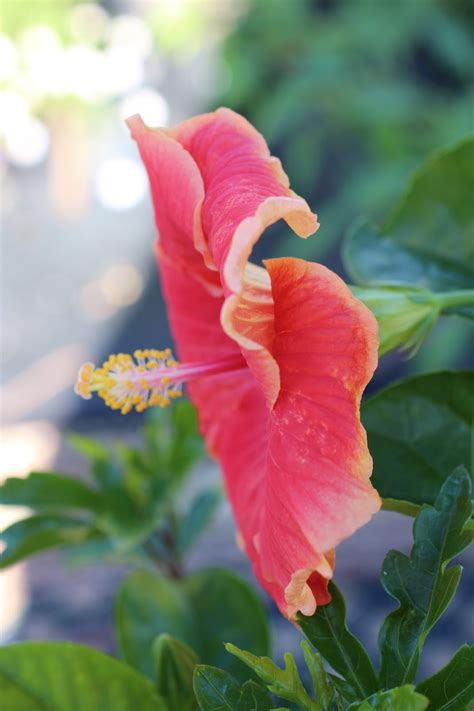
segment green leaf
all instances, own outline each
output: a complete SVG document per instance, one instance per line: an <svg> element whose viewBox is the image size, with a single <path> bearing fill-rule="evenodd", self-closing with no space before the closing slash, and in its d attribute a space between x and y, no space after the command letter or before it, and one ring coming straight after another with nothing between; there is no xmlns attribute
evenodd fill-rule
<svg viewBox="0 0 474 711"><path fill-rule="evenodd" d="M330 707L332 703L334 695L334 689L326 672L320 655L303 639L301 645L306 665L309 671L312 681L315 698L319 707L318 711L324 711Z"/></svg>
<svg viewBox="0 0 474 711"><path fill-rule="evenodd" d="M124 659L152 679L153 673L150 651L154 638L160 634L167 633L187 644L196 652L200 661L220 666L242 679L242 665L224 652L223 641L230 639L251 649L258 654L268 653L269 637L266 616L262 603L254 591L242 580L231 572L218 569L200 571L180 580L168 579L146 571L136 571L126 579L118 593L116 608L116 625L118 642Z"/></svg>
<svg viewBox="0 0 474 711"><path fill-rule="evenodd" d="M151 683L128 666L94 649L68 643L46 642L27 642L0 648L0 667L1 707L6 711L81 711L141 711L167 711L166 706L155 691Z"/></svg>
<svg viewBox="0 0 474 711"><path fill-rule="evenodd" d="M194 678L194 691L202 711L220 711L235 710L239 701L241 692L238 682L226 671L209 666L203 665L197 665L195 669Z"/></svg>
<svg viewBox="0 0 474 711"><path fill-rule="evenodd" d="M144 674L153 679L155 675L151 653L153 642L158 635L165 633L188 644L191 648L197 650L197 640L189 602L181 584L176 581L145 571L136 571L127 577L118 592L115 610L116 631L118 644L124 659Z"/></svg>
<svg viewBox="0 0 474 711"><path fill-rule="evenodd" d="M98 494L80 481L69 476L51 472L31 472L27 478L8 478L0 488L0 504L26 506L38 509L66 509L70 508L96 511L100 509L102 503Z"/></svg>
<svg viewBox="0 0 474 711"><path fill-rule="evenodd" d="M25 558L47 549L62 545L71 545L84 542L92 533L92 529L83 521L64 516L44 514L30 517L16 522L7 528L2 534L2 539L6 547L0 556L0 568L4 568Z"/></svg>
<svg viewBox="0 0 474 711"><path fill-rule="evenodd" d="M453 469L462 464L469 467L471 454L470 447L470 432L474 396L474 372L440 372L408 378L391 385L365 402L362 407L362 421L367 431L369 447L374 463L372 482L382 497L402 500L418 504L433 503L442 484Z"/></svg>
<svg viewBox="0 0 474 711"><path fill-rule="evenodd" d="M403 686L386 691L382 691L375 694L361 703L358 702L350 705L347 711L423 711L428 707L429 701L427 698L416 691L413 685L408 684Z"/></svg>
<svg viewBox="0 0 474 711"><path fill-rule="evenodd" d="M218 506L221 500L221 489L213 488L199 493L192 502L190 508L182 518L180 522L178 537L178 547L181 554L187 552L197 538L206 528L210 524Z"/></svg>
<svg viewBox="0 0 474 711"><path fill-rule="evenodd" d="M435 674L422 682L417 686L417 690L430 700L430 711L464 711L469 708L474 700L474 646L463 645L448 664Z"/></svg>
<svg viewBox="0 0 474 711"><path fill-rule="evenodd" d="M154 641L152 650L155 670L156 687L167 704L169 711L195 711L198 707L193 687L193 676L198 657L190 647L166 634L162 634Z"/></svg>
<svg viewBox="0 0 474 711"><path fill-rule="evenodd" d="M76 433L69 433L67 439L71 446L86 458L93 461L106 460L110 458L109 450L95 439Z"/></svg>
<svg viewBox="0 0 474 711"><path fill-rule="evenodd" d="M320 711L320 705L309 696L301 680L293 656L289 653L285 653L284 657L285 665L283 669L277 666L270 658L265 656L259 657L240 649L232 644L228 643L224 646L228 652L238 658L252 670L267 686L270 691L277 696L296 704L301 708L310 711Z"/></svg>
<svg viewBox="0 0 474 711"><path fill-rule="evenodd" d="M389 614L380 630L379 643L382 658L379 678L383 688L390 688L414 680L424 642L429 632L447 607L456 590L462 570L461 566L446 567L451 560L472 542L472 530L466 530L466 524L470 519L472 513L470 477L461 466L453 472L443 485L433 507L424 505L413 524L414 545L409 558L400 552L392 550L387 554L382 567L381 581L384 589L401 604L398 609Z"/></svg>
<svg viewBox="0 0 474 711"><path fill-rule="evenodd" d="M434 291L446 291L472 288L474 273L474 205L471 194L474 177L474 136L450 149L436 154L413 176L407 191L380 232L366 222L358 222L353 228L347 238L344 250L344 261L349 274L360 284L406 284L429 288ZM474 308L455 308L458 314L474 317Z"/></svg>
<svg viewBox="0 0 474 711"><path fill-rule="evenodd" d="M236 707L236 711L274 711L275 707L275 703L272 698L264 688L250 679L249 681L245 682L241 688L241 695L238 703Z"/></svg>
<svg viewBox="0 0 474 711"><path fill-rule="evenodd" d="M269 630L266 611L258 595L242 578L227 570L214 568L199 571L183 579L183 586L189 599L199 643L195 648L200 660L220 667L232 673L238 680L243 681L249 677L244 675L242 665L226 653L222 643L228 640L259 655L269 654L270 644Z"/></svg>
<svg viewBox="0 0 474 711"><path fill-rule="evenodd" d="M319 606L315 614L309 618L298 612L297 621L303 632L314 647L329 663L351 686L359 698L363 699L378 689L375 672L366 651L360 642L348 629L346 625L346 612L343 596L332 581L328 587L333 600L327 605Z"/></svg>

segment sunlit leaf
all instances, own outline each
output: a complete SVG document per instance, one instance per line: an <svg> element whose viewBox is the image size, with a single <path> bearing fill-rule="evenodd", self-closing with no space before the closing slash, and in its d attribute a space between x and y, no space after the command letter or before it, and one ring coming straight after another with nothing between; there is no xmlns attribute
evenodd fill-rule
<svg viewBox="0 0 474 711"><path fill-rule="evenodd" d="M416 691L413 685L408 684L403 686L386 691L380 691L365 700L361 703L358 702L349 706L348 711L423 711L429 706L429 700L420 693Z"/></svg>
<svg viewBox="0 0 474 711"><path fill-rule="evenodd" d="M0 648L0 668L1 708L7 711L86 711L169 711L149 681L128 666L94 649L69 643L47 642L27 642Z"/></svg>

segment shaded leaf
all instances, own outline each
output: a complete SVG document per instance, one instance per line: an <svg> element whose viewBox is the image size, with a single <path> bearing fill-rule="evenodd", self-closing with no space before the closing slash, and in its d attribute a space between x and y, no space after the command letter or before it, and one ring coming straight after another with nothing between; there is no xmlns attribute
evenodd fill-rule
<svg viewBox="0 0 474 711"><path fill-rule="evenodd" d="M118 593L116 608L116 626L119 645L125 660L153 679L150 650L155 637L163 633L167 633L190 646L196 653L200 661L217 665L231 672L242 680L242 665L226 653L223 644L228 638L261 654L268 653L269 639L266 615L262 603L254 591L242 580L231 572L218 569L209 569L200 571L180 580L173 580L145 571L134 572L126 579Z"/></svg>
<svg viewBox="0 0 474 711"><path fill-rule="evenodd" d="M0 504L27 506L37 509L47 509L58 508L63 509L72 508L96 511L100 510L102 503L98 494L80 481L72 477L54 472L32 472L25 478L8 478L0 488Z"/></svg>
<svg viewBox="0 0 474 711"><path fill-rule="evenodd" d="M160 694L166 702L170 711L194 711L198 706L193 687L193 679L194 669L197 663L197 656L190 647L166 634L162 634L154 641L152 651L155 670L156 686Z"/></svg>
<svg viewBox="0 0 474 711"><path fill-rule="evenodd" d="M438 372L409 378L390 385L365 402L362 407L362 421L367 431L369 447L374 463L372 482L382 497L403 500L418 504L433 503L442 484L453 469L462 464L470 466L470 434L471 420L474 404L474 372Z"/></svg>
<svg viewBox="0 0 474 711"><path fill-rule="evenodd" d="M228 570L214 568L199 571L183 579L183 585L190 603L199 643L195 648L200 660L214 664L229 671L241 682L249 678L240 662L226 653L223 643L228 640L259 655L269 654L270 638L266 611L258 595L243 579Z"/></svg>
<svg viewBox="0 0 474 711"><path fill-rule="evenodd" d="M384 589L401 604L398 609L389 614L380 630L379 643L382 658L379 678L383 688L390 688L414 680L424 642L429 632L447 607L456 590L461 574L461 566L446 567L450 560L461 552L472 540L472 530L466 530L466 524L470 519L472 512L470 479L466 471L460 467L452 473L443 485L433 507L424 506L416 518L413 526L414 544L409 558L400 552L392 550L387 554L382 567L381 581Z"/></svg>
<svg viewBox="0 0 474 711"><path fill-rule="evenodd" d="M191 648L197 650L197 641L192 614L187 597L181 585L176 581L145 571L135 571L126 578L117 595L115 610L115 623L118 644L123 657L127 662L152 679L156 677L151 653L154 640L159 635L165 633L188 644Z"/></svg>
<svg viewBox="0 0 474 711"><path fill-rule="evenodd" d="M434 291L446 291L472 288L474 273L474 205L471 194L474 177L474 136L448 150L435 154L414 176L405 194L380 232L366 222L360 222L355 225L345 242L344 259L348 272L357 282L365 284L407 284L430 288ZM474 317L474 308L455 308L456 313Z"/></svg>
<svg viewBox="0 0 474 711"><path fill-rule="evenodd" d="M253 681L251 680L245 682L241 688L241 695L238 703L236 707L236 711L273 711L275 708L275 703L270 695L264 688Z"/></svg>
<svg viewBox="0 0 474 711"><path fill-rule="evenodd" d="M91 527L83 521L65 516L43 514L31 517L15 522L2 533L2 539L6 547L0 556L0 568L4 568L25 558L45 550L62 545L71 545L84 542L93 533Z"/></svg>
<svg viewBox="0 0 474 711"><path fill-rule="evenodd" d="M221 499L221 493L220 489L214 488L199 493L192 502L188 511L183 516L179 524L178 539L177 543L179 551L183 554L189 549L197 538L210 524Z"/></svg>
<svg viewBox="0 0 474 711"><path fill-rule="evenodd" d="M197 665L195 669L194 678L194 689L197 700L202 711L220 711L235 710L239 701L241 692L238 682L226 671L205 665Z"/></svg>
<svg viewBox="0 0 474 711"><path fill-rule="evenodd" d="M378 688L375 672L369 657L361 643L348 629L346 625L346 612L343 596L332 581L328 587L333 600L327 605L319 606L313 616L307 617L298 612L297 621L303 632L314 647L341 676L350 684L358 698L365 698Z"/></svg>
<svg viewBox="0 0 474 711"><path fill-rule="evenodd" d="M474 646L463 645L448 664L435 674L422 682L417 686L417 690L430 700L430 711L464 711L469 708L474 700Z"/></svg>
<svg viewBox="0 0 474 711"><path fill-rule="evenodd" d="M348 711L423 711L429 706L429 700L424 696L416 691L413 685L408 684L403 686L386 691L381 691L360 703L351 704Z"/></svg>
<svg viewBox="0 0 474 711"><path fill-rule="evenodd" d="M155 691L151 683L128 666L94 649L68 643L46 642L27 642L0 648L0 684L2 689L1 700L2 709L6 711L75 711L128 711L167 711L166 706Z"/></svg>

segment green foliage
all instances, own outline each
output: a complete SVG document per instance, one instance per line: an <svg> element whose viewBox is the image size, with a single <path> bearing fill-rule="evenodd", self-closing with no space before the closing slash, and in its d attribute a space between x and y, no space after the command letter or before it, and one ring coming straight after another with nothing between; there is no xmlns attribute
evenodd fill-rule
<svg viewBox="0 0 474 711"><path fill-rule="evenodd" d="M193 676L198 657L190 647L167 634L162 634L154 641L152 649L157 689L167 704L169 711L195 711L198 707L193 688Z"/></svg>
<svg viewBox="0 0 474 711"><path fill-rule="evenodd" d="M271 698L266 695L265 691L252 682L247 682L242 688L233 676L220 669L204 665L198 665L195 670L194 681L195 693L202 711L223 711L227 709L235 711L268 711L273 708Z"/></svg>
<svg viewBox="0 0 474 711"><path fill-rule="evenodd" d="M361 704L357 703L350 706L348 711L423 711L428 707L429 701L426 697L416 691L413 685L408 684L403 686L386 691L379 692L373 695L368 699L364 700Z"/></svg>
<svg viewBox="0 0 474 711"><path fill-rule="evenodd" d="M192 502L186 513L182 516L178 535L177 546L181 555L185 554L194 542L204 530L208 527L214 516L221 499L221 489L209 489L198 493Z"/></svg>
<svg viewBox="0 0 474 711"><path fill-rule="evenodd" d="M430 151L463 137L472 130L470 115L473 88L472 65L472 42L468 10L456 11L454 3L443 0L398 0L395 13L392 3L361 0L340 0L333 2L252 0L238 27L225 44L224 57L232 73L232 82L218 102L242 112L264 135L290 175L293 188L315 205L323 226L316 239L305 242L292 239L292 254L309 257L321 255L356 214L381 214L393 204L393 195L402 190L407 176ZM290 253L288 241L284 240L280 248L281 255Z"/></svg>
<svg viewBox="0 0 474 711"><path fill-rule="evenodd" d="M474 136L449 150L437 154L415 174L406 193L386 223L378 230L367 222L359 221L354 225L346 241L344 253L346 267L351 277L358 283L375 285L386 284L404 284L428 288L436 292L471 290L474 279L474 206L470 193L474 179ZM452 305L447 300L447 311L474 318L472 292L467 293L465 306L461 300Z"/></svg>
<svg viewBox="0 0 474 711"><path fill-rule="evenodd" d="M278 697L296 704L302 709L309 711L323 711L331 706L334 696L334 691L324 669L319 655L303 640L302 646L306 663L312 680L315 698L310 697L300 677L294 658L289 652L284 655L285 665L283 669L279 667L268 657L258 657L229 643L225 645L227 651L245 663L265 684L270 692Z"/></svg>
<svg viewBox="0 0 474 711"><path fill-rule="evenodd" d="M372 482L382 497L411 502L416 504L433 503L448 473L461 464L469 467L471 454L471 421L473 409L474 372L440 372L405 379L389 386L365 402L362 407L362 421L367 431L369 447L374 463Z"/></svg>
<svg viewBox="0 0 474 711"><path fill-rule="evenodd" d="M54 511L60 509L84 509L92 511L100 511L102 502L96 491L80 481L63 474L43 472L31 472L27 478L17 478L13 477L6 480L0 491L0 504L5 505L14 505L27 506L42 511Z"/></svg>
<svg viewBox="0 0 474 711"><path fill-rule="evenodd" d="M63 516L50 514L43 514L34 516L15 522L2 533L2 540L5 547L0 556L0 568L5 568L25 558L48 549L64 545L78 545L87 540L93 535L90 527L81 520Z"/></svg>
<svg viewBox="0 0 474 711"><path fill-rule="evenodd" d="M8 711L100 711L167 711L167 707L150 682L126 665L94 649L64 642L27 642L0 648L0 670L1 708Z"/></svg>
<svg viewBox="0 0 474 711"><path fill-rule="evenodd" d="M367 653L360 642L348 629L346 625L346 612L343 596L332 581L328 587L333 600L330 604L318 607L315 614L311 617L307 617L298 612L297 621L304 634L315 648L343 678L347 681L358 698L363 699L378 689L376 674Z"/></svg>
<svg viewBox="0 0 474 711"><path fill-rule="evenodd" d="M14 524L3 533L7 547L0 558L0 566L5 567L25 557L58 545L74 546L76 560L103 557L111 559L143 559L144 553L174 575L182 565L182 557L210 522L218 503L218 493L212 490L201 492L181 520L175 512L174 499L192 465L203 455L203 444L197 432L196 413L189 403L180 402L170 411L157 411L145 424L142 430L142 444L140 448L122 446L109 449L92 439L77 434L70 437L71 444L90 461L88 484L56 472L34 472L25 479L9 478L0 489L0 504L27 506L36 510L34 515Z"/></svg>
<svg viewBox="0 0 474 711"><path fill-rule="evenodd" d="M382 567L381 581L386 591L401 605L387 617L380 631L379 642L382 660L379 678L382 688L389 688L414 681L423 645L429 632L445 610L455 593L462 571L461 565L447 568L448 563L472 542L472 529L466 528L472 514L470 478L464 468L457 468L444 483L433 507L424 505L415 521L413 530L414 544L410 557L393 550L388 553Z"/></svg>
<svg viewBox="0 0 474 711"><path fill-rule="evenodd" d="M463 645L448 664L435 674L418 685L417 690L430 700L430 711L466 711L474 701L474 646Z"/></svg>
<svg viewBox="0 0 474 711"><path fill-rule="evenodd" d="M166 633L187 644L195 651L200 662L221 666L241 678L243 669L240 663L225 653L222 640L229 639L259 654L267 654L269 646L269 635L264 608L258 597L246 583L234 574L225 570L210 569L199 571L180 580L174 580L143 571L132 573L124 582L118 594L116 608L116 625L118 642L124 659L152 679L154 674L150 654L154 638L159 634Z"/></svg>

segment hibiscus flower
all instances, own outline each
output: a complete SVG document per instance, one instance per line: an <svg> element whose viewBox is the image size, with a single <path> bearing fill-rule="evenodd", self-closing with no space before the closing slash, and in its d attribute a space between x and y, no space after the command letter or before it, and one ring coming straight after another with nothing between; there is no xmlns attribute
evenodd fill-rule
<svg viewBox="0 0 474 711"><path fill-rule="evenodd" d="M377 364L377 324L371 312L353 296L342 280L324 266L294 258L270 259L261 267L247 261L254 245L268 226L282 218L303 239L320 227L306 202L292 192L280 162L270 155L263 137L242 117L225 108L193 118L172 129L149 129L137 115L127 121L148 173L159 235L156 250L164 297L180 363L168 351L146 350L130 355L111 356L101 369L86 363L81 372L76 391L87 398L96 389L109 405L125 412L155 405L164 406L180 394L183 381L199 415L200 427L210 453L219 461L238 530L238 541L251 560L255 574L286 616L293 619L298 610L308 615L331 600L326 586L333 574L335 547L362 525L380 508L380 499L370 483L372 464L359 414L361 395Z"/></svg>

